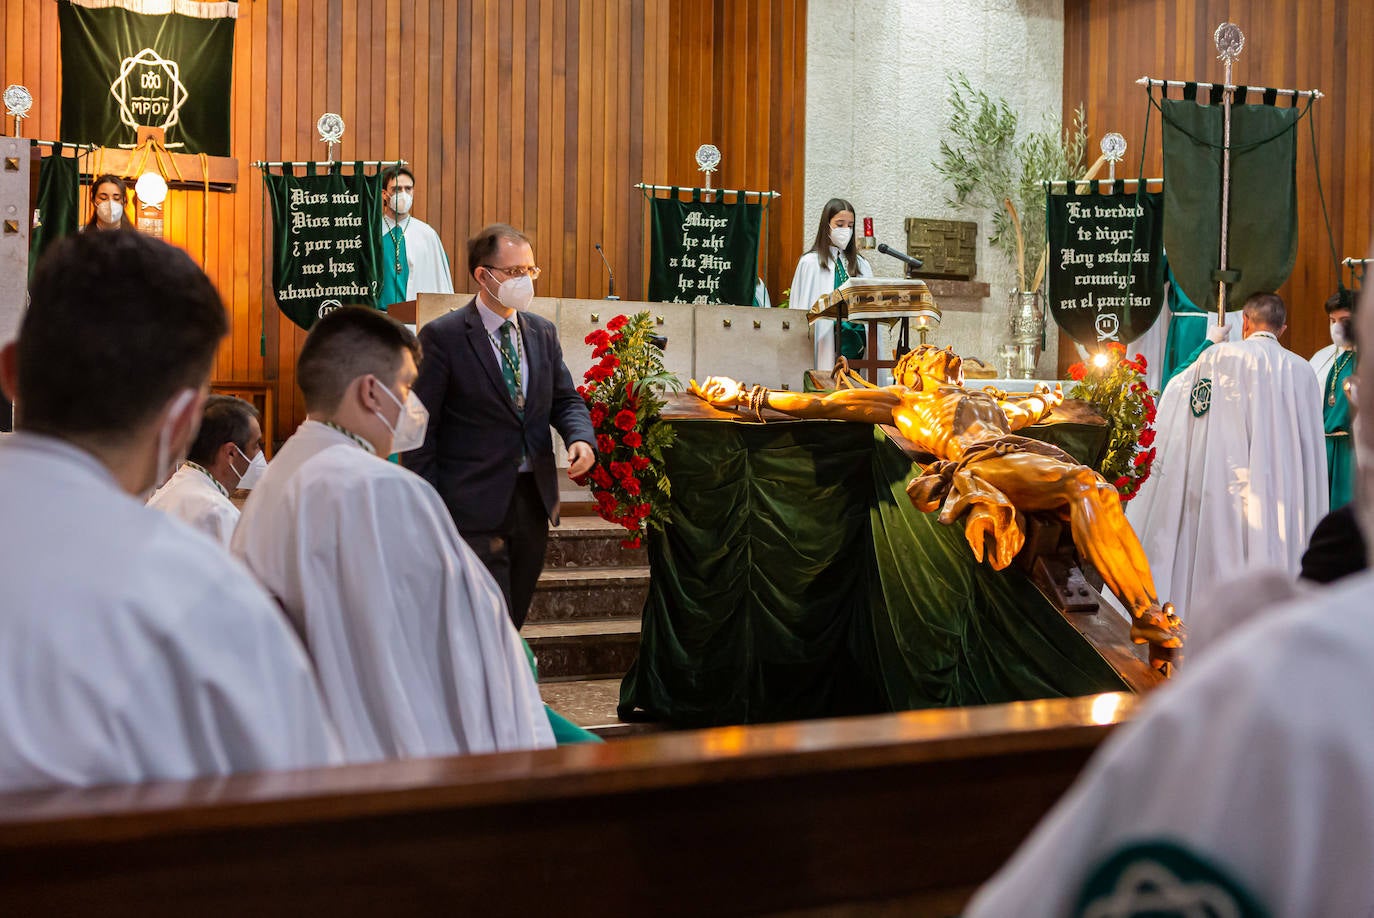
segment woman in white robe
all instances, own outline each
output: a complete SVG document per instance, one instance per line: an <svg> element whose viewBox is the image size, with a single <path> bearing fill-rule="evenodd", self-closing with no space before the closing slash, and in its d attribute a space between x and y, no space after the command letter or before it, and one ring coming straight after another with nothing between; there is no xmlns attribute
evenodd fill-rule
<svg viewBox="0 0 1374 918"><path fill-rule="evenodd" d="M854 236L855 214L853 205L842 199L829 200L823 209L813 245L800 259L791 284L789 308L808 310L816 300L837 288L853 276L873 276L872 268L864 258L858 255ZM828 373L834 366L838 352L835 342L834 320L822 319L811 324L815 369Z"/></svg>

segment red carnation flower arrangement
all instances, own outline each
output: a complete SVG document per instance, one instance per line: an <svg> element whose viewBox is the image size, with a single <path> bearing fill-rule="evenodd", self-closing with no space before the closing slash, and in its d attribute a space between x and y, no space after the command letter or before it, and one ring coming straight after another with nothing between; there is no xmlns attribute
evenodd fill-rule
<svg viewBox="0 0 1374 918"><path fill-rule="evenodd" d="M599 517L625 527L629 534L621 543L624 548L639 548L650 527L661 530L668 517L669 486L662 453L674 440L673 428L659 421L665 389L681 390L681 381L664 369L660 350L648 341L654 332L648 311L630 317L618 315L586 337L585 343L592 346L592 364L578 390L588 405L596 435L597 461L583 482L590 482Z"/></svg>
<svg viewBox="0 0 1374 918"><path fill-rule="evenodd" d="M1147 363L1142 354L1128 359L1124 345L1113 343L1091 361L1070 366L1066 372L1075 383L1068 396L1087 401L1102 414L1111 427L1106 452L1097 470L1107 480L1113 483L1124 504L1133 498L1150 475L1156 455L1154 447L1157 392L1150 390L1144 380Z"/></svg>

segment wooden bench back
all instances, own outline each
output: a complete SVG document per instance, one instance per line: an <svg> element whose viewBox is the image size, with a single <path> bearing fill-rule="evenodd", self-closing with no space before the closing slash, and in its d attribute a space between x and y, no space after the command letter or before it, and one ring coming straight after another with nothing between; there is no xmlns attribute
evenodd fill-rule
<svg viewBox="0 0 1374 918"><path fill-rule="evenodd" d="M659 735L542 752L414 761L159 784L0 795L0 900L9 914L209 914L735 915L785 912L863 903L899 903L903 914L952 914L1005 859L1073 780L1092 751L1137 702L1127 694Z"/></svg>

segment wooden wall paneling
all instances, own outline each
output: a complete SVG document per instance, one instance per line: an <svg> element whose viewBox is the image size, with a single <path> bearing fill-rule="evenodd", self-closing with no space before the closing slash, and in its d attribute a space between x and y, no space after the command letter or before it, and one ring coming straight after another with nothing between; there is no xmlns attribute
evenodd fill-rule
<svg viewBox="0 0 1374 918"><path fill-rule="evenodd" d="M270 293L270 217L256 160L322 159L313 123L325 111L338 111L347 123L342 160L408 158L420 184L418 215L441 233L459 289L470 289L463 248L470 233L491 220L507 220L533 233L544 275L541 294L604 297L606 276L593 244L601 241L626 299L642 298L646 290L649 231L638 181L697 185L692 153L701 142L721 145L730 186L775 187L785 195L771 210L766 282L775 297L791 272L804 211L802 149L805 17L804 0L437 0L258 0L240 5L233 56L232 153L240 162L237 191L211 194L205 265L230 311L232 335L216 356L215 377L277 382L278 436L286 436L305 415L294 377L294 360L305 335L276 309ZM6 0L0 18L0 72L6 82L23 82L35 91L37 109L25 132L52 139L58 135L61 85L55 0ZM177 189L168 199L167 235L200 259L201 192Z"/></svg>
<svg viewBox="0 0 1374 918"><path fill-rule="evenodd" d="M521 122L521 157L514 165L519 178L518 191L515 197L517 205L515 218L518 225L543 236L543 229L539 223L539 156L541 131L539 110L541 61L545 47L540 41L540 7L538 2L530 2L521 8L521 15L516 33L516 42L520 49L519 65L523 75L523 91L519 96L513 117Z"/></svg>
<svg viewBox="0 0 1374 918"><path fill-rule="evenodd" d="M1234 81L1247 85L1321 89L1327 95L1311 109L1319 147L1314 165L1309 123L1299 123L1297 144L1299 250L1292 276L1279 291L1291 309L1287 345L1305 356L1327 343L1326 319L1321 306L1337 282L1315 183L1318 163L1339 257L1364 252L1370 243L1371 191L1369 148L1374 101L1367 88L1374 84L1374 30L1369 4L1353 0L1269 0L1243 5L1215 0L1146 0L1130 4L1069 0L1065 14L1065 110L1084 99L1095 141L1106 130L1120 130L1130 145L1127 174L1134 174L1140 151L1145 105L1144 91L1132 82L1141 75L1172 79L1218 80L1223 73L1212 46L1212 32L1220 21L1236 21L1247 34L1246 47L1235 68ZM1161 165L1158 115L1152 123L1145 171L1159 176Z"/></svg>
<svg viewBox="0 0 1374 918"><path fill-rule="evenodd" d="M577 226L579 173L578 168L579 100L582 78L580 63L581 20L583 12L580 0L568 0L563 6L565 12L563 38L564 73L560 130L554 145L562 147L561 194L555 192L557 221L556 225L561 235L561 256L556 277L550 287L566 296L569 288L576 289L574 269Z"/></svg>
<svg viewBox="0 0 1374 918"><path fill-rule="evenodd" d="M431 130L437 130L441 159L435 185L427 193L432 206L436 206L434 226L444 240L448 240L448 250L455 289L465 290L461 268L461 248L466 236L460 233L457 215L462 185L459 167L467 159L465 130L460 131L458 114L459 98L466 105L467 68L463 64L466 58L462 44L460 23L465 22L470 14L462 2L440 2L439 7L442 18L441 43L431 82L431 94L437 102L438 110L431 109Z"/></svg>

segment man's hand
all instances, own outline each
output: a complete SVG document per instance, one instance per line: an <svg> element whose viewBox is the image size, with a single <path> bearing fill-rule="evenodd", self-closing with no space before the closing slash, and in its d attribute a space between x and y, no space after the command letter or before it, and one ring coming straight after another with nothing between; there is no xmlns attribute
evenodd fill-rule
<svg viewBox="0 0 1374 918"><path fill-rule="evenodd" d="M595 461L595 451L587 442L578 440L570 444L568 448L569 465L568 476L575 481L584 476L590 471Z"/></svg>
<svg viewBox="0 0 1374 918"><path fill-rule="evenodd" d="M693 394L712 405L721 408L733 408L740 404L745 394L742 385L731 378L711 376L707 378L704 383L699 385L694 379L690 381L689 391Z"/></svg>
<svg viewBox="0 0 1374 918"><path fill-rule="evenodd" d="M1218 326L1210 326L1206 333L1207 339L1213 344L1219 344L1225 342L1229 337L1229 326Z"/></svg>

